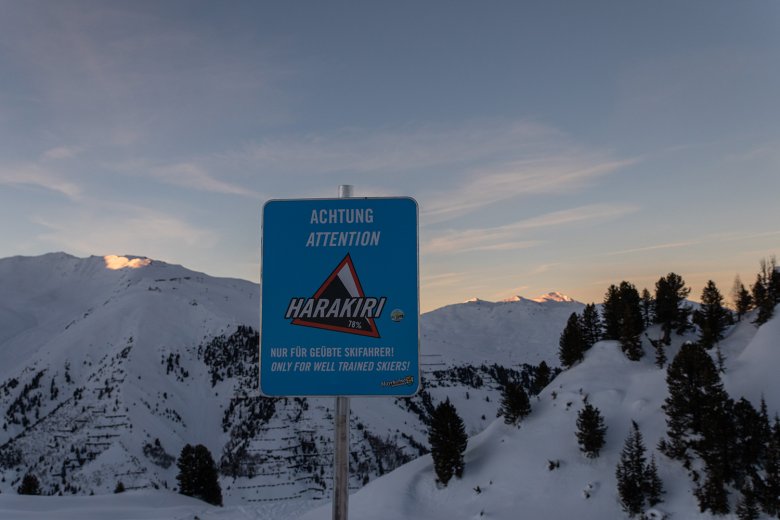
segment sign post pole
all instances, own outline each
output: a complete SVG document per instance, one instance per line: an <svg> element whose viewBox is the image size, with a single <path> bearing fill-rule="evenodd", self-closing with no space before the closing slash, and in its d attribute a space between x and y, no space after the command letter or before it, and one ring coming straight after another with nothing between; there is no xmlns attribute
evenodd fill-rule
<svg viewBox="0 0 780 520"><path fill-rule="evenodd" d="M332 520L347 520L349 493L349 439L350 397L409 397L416 394L420 386L419 353L419 277L418 204L411 197L352 197L352 186L339 186L339 197L331 199L270 200L263 205L262 223L261 316L259 382L261 394L268 397L335 397L333 452Z"/></svg>
<svg viewBox="0 0 780 520"><path fill-rule="evenodd" d="M334 466L333 520L347 520L348 516L348 463L349 441L349 411L350 405L348 397L336 397L335 427L334 442L334 455L335 453Z"/></svg>
<svg viewBox="0 0 780 520"><path fill-rule="evenodd" d="M333 502L333 520L348 520L348 496L349 488L348 484L349 442L349 421L350 405L348 397L338 396L335 403L334 452L334 479ZM352 185L339 185L339 198L352 198Z"/></svg>

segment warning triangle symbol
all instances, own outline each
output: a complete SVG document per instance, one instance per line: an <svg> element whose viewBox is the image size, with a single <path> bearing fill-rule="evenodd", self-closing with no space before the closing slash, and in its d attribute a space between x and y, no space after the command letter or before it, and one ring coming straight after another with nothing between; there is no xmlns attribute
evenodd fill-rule
<svg viewBox="0 0 780 520"><path fill-rule="evenodd" d="M351 256L347 254L316 292L312 298L317 299L322 298L331 301L338 300L345 301L351 298L366 298L359 280ZM292 320L292 324L372 337L379 338L379 333L373 317L341 317L333 316L331 317L316 317L296 318Z"/></svg>

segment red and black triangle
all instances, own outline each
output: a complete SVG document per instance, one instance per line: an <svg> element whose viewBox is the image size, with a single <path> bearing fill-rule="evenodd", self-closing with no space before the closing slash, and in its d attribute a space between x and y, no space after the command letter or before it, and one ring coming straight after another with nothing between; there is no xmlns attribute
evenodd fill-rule
<svg viewBox="0 0 780 520"><path fill-rule="evenodd" d="M315 293L312 299L345 300L352 298L365 298L365 294L359 280L351 257L348 253ZM316 317L294 318L291 324L329 330L339 332L379 338L379 333L373 317L341 317L334 316L330 317Z"/></svg>

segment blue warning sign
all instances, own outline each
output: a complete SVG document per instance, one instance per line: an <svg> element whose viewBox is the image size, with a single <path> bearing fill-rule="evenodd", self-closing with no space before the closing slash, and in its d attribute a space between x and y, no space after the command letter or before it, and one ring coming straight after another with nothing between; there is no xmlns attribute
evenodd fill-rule
<svg viewBox="0 0 780 520"><path fill-rule="evenodd" d="M410 198L346 198L333 199L273 200L264 204L262 220L260 391L269 396L413 396L419 388L419 320L418 211L417 202Z"/></svg>

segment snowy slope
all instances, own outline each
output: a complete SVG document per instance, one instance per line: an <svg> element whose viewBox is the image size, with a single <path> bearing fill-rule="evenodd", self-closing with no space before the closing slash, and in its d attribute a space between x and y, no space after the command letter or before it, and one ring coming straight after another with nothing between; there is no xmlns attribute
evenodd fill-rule
<svg viewBox="0 0 780 520"><path fill-rule="evenodd" d="M780 411L780 379L777 374L780 366L780 320L776 317L763 325L751 338L751 328L745 327L732 337L722 348L724 355L729 358L731 369L723 377L725 387L730 395L744 396L757 406L764 395L771 410ZM739 348L745 343L747 347Z"/></svg>
<svg viewBox="0 0 780 520"><path fill-rule="evenodd" d="M501 420L494 421L485 431L470 439L465 458L465 474L461 480L454 479L445 490L436 487L430 456L425 456L371 483L350 498L350 511L354 518L372 519L423 518L433 520L449 520L453 518L507 520L519 518L590 519L621 518L626 516L619 507L614 470L632 421L637 421L643 434L648 458L654 453L666 491L665 500L652 511L659 518L666 513L671 518L711 518L699 512L690 479L680 464L661 455L655 447L666 431L665 417L661 406L667 395L664 370L654 366L650 348L640 362L630 362L622 355L616 342L605 341L597 344L588 352L584 361L559 375L533 404L532 414L518 428L506 426ZM732 398L749 397L757 405L762 393L766 398L770 414L780 413L780 391L775 374L780 336L780 317L776 317L759 330L747 320L734 327L721 346L727 357L725 383ZM579 451L575 435L576 416L586 398L601 410L608 428L605 448L597 459L587 459ZM301 520L329 519L329 509L321 508L302 515ZM692 335L687 338L675 337L670 353L671 359L685 339L695 339ZM547 467L550 460L560 461L560 467L551 471Z"/></svg>
<svg viewBox="0 0 780 520"><path fill-rule="evenodd" d="M149 464L144 448L158 438L169 456L177 454L184 442L200 442L219 455L223 443L220 422L211 418L221 416L220 404L210 387L198 383L207 379L207 367L195 361L192 350L204 340L257 320L258 296L256 285L239 280L216 279L162 262L143 261L138 268L111 269L103 257L80 259L60 253L31 258L16 257L0 261L0 322L18 324L4 333L0 348L3 363L0 372L0 405L5 413L1 439L6 464L5 486L14 486L21 466L42 473L49 488L71 486L70 492L111 490L119 479L132 488L172 483L171 466L163 457L161 465ZM170 355L177 361L172 372L164 363Z"/></svg>
<svg viewBox="0 0 780 520"><path fill-rule="evenodd" d="M0 378L42 359L58 365L69 350L76 349L88 360L100 359L106 352L107 343L100 344L98 340L112 344L125 343L131 336L137 341L148 340L175 348L191 337L214 335L230 324L253 323L257 321L258 297L256 286L248 282L230 279L217 279L161 262L151 262L142 268L108 269L102 256L79 259L59 252L34 258L16 257L0 261L0 324L15 324L0 334L0 353L4 362L0 370ZM194 307L187 314L181 314L182 303Z"/></svg>
<svg viewBox="0 0 780 520"><path fill-rule="evenodd" d="M500 363L508 366L519 363L537 364L544 360L550 366L558 365L557 354L559 337L568 317L574 312L581 313L584 307L582 303L551 298L539 301L518 297L509 301L493 302L478 300L447 306L424 314L421 325L421 339L423 346L423 363L451 365L462 364Z"/></svg>
<svg viewBox="0 0 780 520"><path fill-rule="evenodd" d="M32 497L9 494L0 495L0 517L17 520L102 520L109 517L115 520L143 519L148 520L165 520L173 518L200 518L204 520L221 519L226 518L220 509L206 504L199 500L172 493L145 490L127 492L123 494L85 497ZM230 515L234 518L242 518L239 516Z"/></svg>
<svg viewBox="0 0 780 520"><path fill-rule="evenodd" d="M302 518L329 518L333 401L325 399L265 400L254 395L256 355L257 285L237 280L217 279L164 263L128 258L137 268L108 269L104 257L77 259L63 254L0 260L0 408L4 429L0 430L0 515L4 518L43 518L56 509L51 518L160 518L291 519L318 505ZM425 391L413 399L352 399L350 511L353 518L517 518L519 511L527 518L621 518L613 471L632 420L639 423L650 455L667 428L661 406L666 395L665 371L655 367L650 347L641 362L626 361L615 342L601 342L588 352L583 362L559 375L533 402L534 410L518 430L494 419L502 370L514 370L512 377L534 377L531 365L543 360L556 366L558 337L570 313L582 311L583 305L556 294L538 301L521 298L495 303L479 301L445 307L422 316L422 348ZM733 398L766 399L771 415L780 411L780 387L773 370L780 361L780 317L757 329L748 319L733 327L719 347L726 358L725 387ZM426 443L425 408L451 398L471 434L464 477L439 490L434 483L430 456L422 456L382 477L376 477L417 456ZM241 459L240 474L221 476L226 507L219 510L154 487L174 487L176 469L171 460L186 442L207 444L218 461ZM657 509L678 518L700 518L686 470L655 452L667 494ZM607 444L599 458L591 461L580 454L574 433L576 417L586 396L606 416ZM36 471L47 490L85 495L93 491L104 496L22 498L13 495L22 473ZM148 488L119 496L109 494L119 479L129 488ZM696 337L674 337L670 359L684 340ZM549 460L560 460L559 469L548 470Z"/></svg>
<svg viewBox="0 0 780 520"><path fill-rule="evenodd" d="M84 259L56 253L37 257L16 257L0 260L0 473L0 491L13 491L26 470L38 474L47 493L110 493L119 480L128 488L175 487L175 458L185 443L204 443L223 467L223 487L226 503L261 505L287 501L327 499L330 495L333 401L326 399L262 399L256 393L258 286L247 281L215 278L144 257L92 257ZM351 448L359 463L353 469L350 485L353 489L425 452L427 445L426 415L430 406L448 397L458 404L470 435L482 431L495 416L503 367L513 370L512 377L533 378L533 368L522 363L554 362L558 336L570 312L581 309L581 304L553 301L543 303L527 301L454 305L422 316L424 392L412 399L352 399Z"/></svg>

